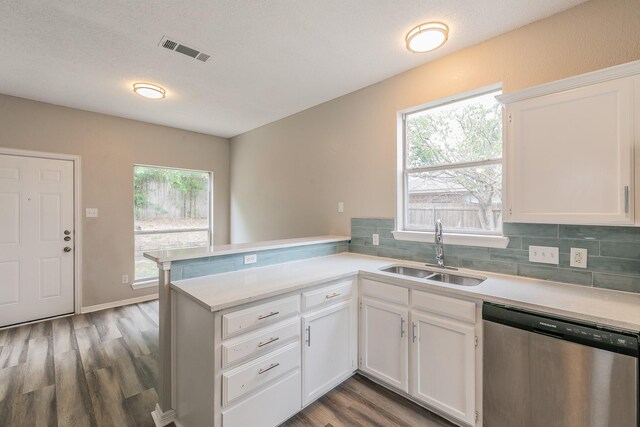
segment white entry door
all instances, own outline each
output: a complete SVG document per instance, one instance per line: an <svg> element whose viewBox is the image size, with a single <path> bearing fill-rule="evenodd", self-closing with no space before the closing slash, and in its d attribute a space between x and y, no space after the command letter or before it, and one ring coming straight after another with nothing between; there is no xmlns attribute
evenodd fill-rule
<svg viewBox="0 0 640 427"><path fill-rule="evenodd" d="M74 192L73 161L58 160L10 155L0 155L0 327L13 324L74 312Z"/></svg>

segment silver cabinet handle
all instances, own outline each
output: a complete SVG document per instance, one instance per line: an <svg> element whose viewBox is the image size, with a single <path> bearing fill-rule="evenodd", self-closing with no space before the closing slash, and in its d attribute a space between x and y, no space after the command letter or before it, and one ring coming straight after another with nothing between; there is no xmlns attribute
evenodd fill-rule
<svg viewBox="0 0 640 427"><path fill-rule="evenodd" d="M403 317L401 317L401 326L400 324L401 328L400 327L401 331L401 338L403 337L405 332L404 329L404 325L405 321Z"/></svg>
<svg viewBox="0 0 640 427"><path fill-rule="evenodd" d="M262 320L269 317L274 316L280 313L278 312L271 312L271 313L266 315L262 315L258 317L258 320Z"/></svg>
<svg viewBox="0 0 640 427"><path fill-rule="evenodd" d="M416 326L417 326L415 322L412 322L412 342L415 343L416 337Z"/></svg>
<svg viewBox="0 0 640 427"><path fill-rule="evenodd" d="M629 213L629 186L624 186L624 211L625 213Z"/></svg>
<svg viewBox="0 0 640 427"><path fill-rule="evenodd" d="M280 337L276 337L274 338L270 338L268 341L264 342L260 342L258 345L258 347L262 347L269 344L274 342L280 339L278 338Z"/></svg>
<svg viewBox="0 0 640 427"><path fill-rule="evenodd" d="M325 298L328 299L334 298L341 295L340 293L335 293L328 295L327 294Z"/></svg>
<svg viewBox="0 0 640 427"><path fill-rule="evenodd" d="M275 368L281 364L277 363L274 363L276 364L271 364L268 368L264 368L259 370L258 374L262 374L270 370Z"/></svg>
<svg viewBox="0 0 640 427"><path fill-rule="evenodd" d="M311 329L309 325L306 329L307 331L307 339L306 341L308 345L308 347L310 347L311 339Z"/></svg>
<svg viewBox="0 0 640 427"><path fill-rule="evenodd" d="M66 247L62 250L65 252L70 252L72 250L71 247Z"/></svg>

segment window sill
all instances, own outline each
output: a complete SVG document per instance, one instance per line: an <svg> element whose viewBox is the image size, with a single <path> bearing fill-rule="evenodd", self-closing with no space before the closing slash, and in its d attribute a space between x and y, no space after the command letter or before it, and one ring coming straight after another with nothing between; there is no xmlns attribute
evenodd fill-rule
<svg viewBox="0 0 640 427"><path fill-rule="evenodd" d="M157 287L159 283L158 280L154 279L152 280L144 281L132 283L130 287L134 290L137 290L147 288Z"/></svg>
<svg viewBox="0 0 640 427"><path fill-rule="evenodd" d="M494 248L506 248L509 242L509 238L504 236L463 234L443 233L443 240L445 244L449 244L467 246L474 246ZM400 231L392 231L395 240L424 242L433 243L435 239L435 232Z"/></svg>

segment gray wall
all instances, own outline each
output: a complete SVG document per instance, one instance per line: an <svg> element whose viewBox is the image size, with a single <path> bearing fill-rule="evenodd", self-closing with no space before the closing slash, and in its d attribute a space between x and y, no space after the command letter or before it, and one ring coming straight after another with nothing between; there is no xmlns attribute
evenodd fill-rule
<svg viewBox="0 0 640 427"><path fill-rule="evenodd" d="M506 93L543 83L615 65L640 59L640 0L593 0L574 8L495 38L331 101L233 138L231 142L231 179L232 243L327 234L345 234L349 232L349 218L354 217L394 217L396 206L396 175L397 111L491 84L502 82ZM345 202L345 213L337 213L336 206L339 201Z"/></svg>
<svg viewBox="0 0 640 427"><path fill-rule="evenodd" d="M214 175L214 239L217 244L229 243L229 143L227 139L58 106L0 94L0 147L77 155L81 156L82 172L82 211L86 206L99 208L99 217L95 219L82 218L83 238L83 307L122 300L158 292L153 288L134 291L128 284L121 284L121 276L127 273L132 280L134 276L133 199L133 164L145 164L212 171Z"/></svg>

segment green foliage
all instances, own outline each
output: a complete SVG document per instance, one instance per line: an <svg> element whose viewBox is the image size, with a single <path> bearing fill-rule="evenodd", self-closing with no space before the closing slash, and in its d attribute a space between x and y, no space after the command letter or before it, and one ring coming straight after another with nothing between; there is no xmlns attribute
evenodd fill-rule
<svg viewBox="0 0 640 427"><path fill-rule="evenodd" d="M502 119L500 106L490 95L478 102L464 102L409 115L406 123L407 153L407 168L421 168L444 165L450 165L502 158ZM438 184L439 188L455 187L466 189L479 209L479 219L484 229L495 230L492 208L493 202L501 196L502 172L500 166L479 166L468 168L451 168L432 171L417 175Z"/></svg>
<svg viewBox="0 0 640 427"><path fill-rule="evenodd" d="M157 168L141 166L134 167L134 206L136 219L140 219L141 214L145 209L152 208L161 213L166 213L166 210L161 206L154 205L149 202L149 185L152 181L160 183L165 182L182 196L178 207L182 208L182 218L196 218L198 214L197 209L197 198L200 191L207 188L208 179L207 174L201 172L173 169Z"/></svg>

